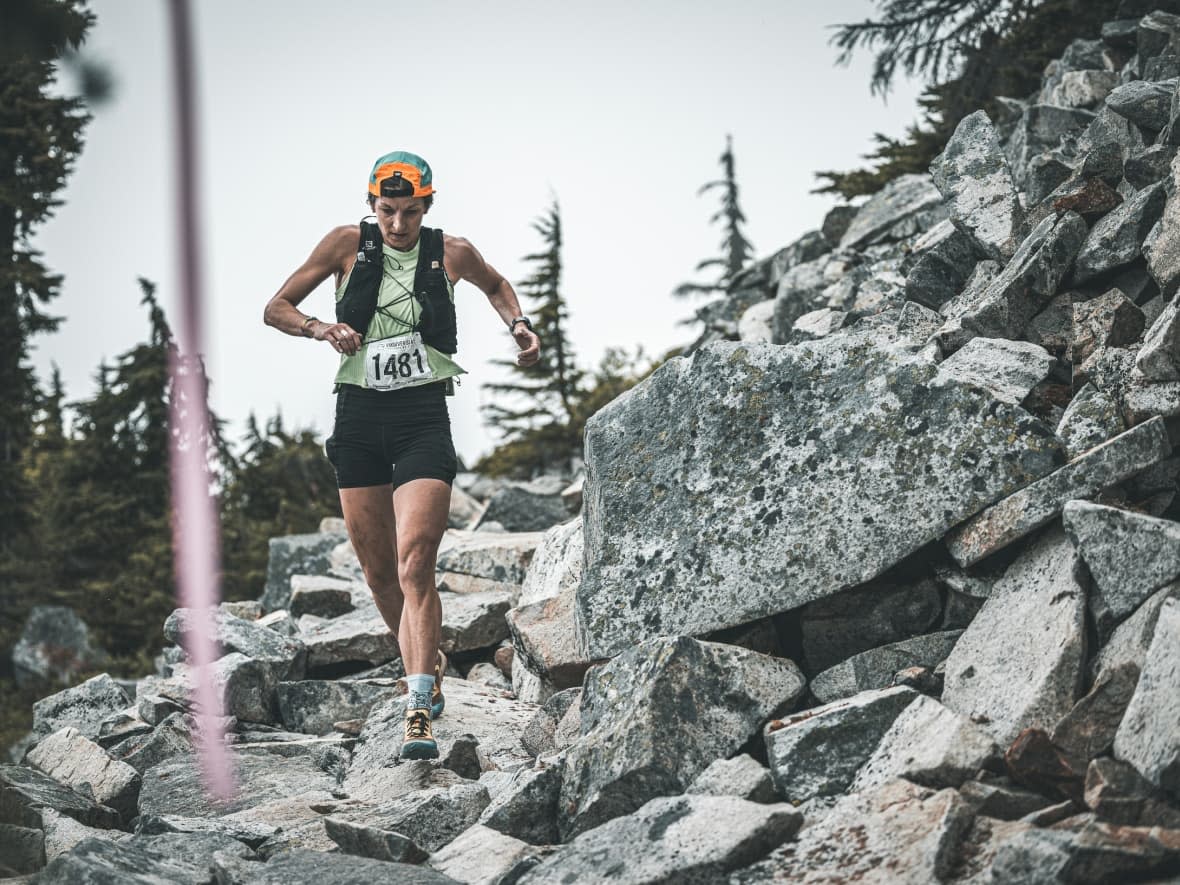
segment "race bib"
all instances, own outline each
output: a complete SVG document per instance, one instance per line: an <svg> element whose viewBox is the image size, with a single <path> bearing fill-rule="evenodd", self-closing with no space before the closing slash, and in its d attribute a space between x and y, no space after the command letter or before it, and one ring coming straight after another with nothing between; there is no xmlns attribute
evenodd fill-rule
<svg viewBox="0 0 1180 885"><path fill-rule="evenodd" d="M426 347L419 332L408 335L383 339L369 343L365 350L365 361L366 385L371 389L388 390L413 385L434 377L428 358Z"/></svg>

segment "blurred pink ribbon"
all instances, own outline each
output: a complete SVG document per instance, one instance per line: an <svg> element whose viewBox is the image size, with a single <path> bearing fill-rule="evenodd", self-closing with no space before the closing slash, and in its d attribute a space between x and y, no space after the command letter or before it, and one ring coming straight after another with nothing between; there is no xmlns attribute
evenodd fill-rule
<svg viewBox="0 0 1180 885"><path fill-rule="evenodd" d="M219 599L220 552L218 519L207 460L209 433L206 383L200 364L202 349L202 293L200 236L198 139L194 87L194 67L190 10L188 0L169 0L174 67L176 142L176 192L178 251L181 260L178 341L170 367L173 382L170 420L173 546L180 604L191 610L191 626L183 636L195 683L196 748L204 786L215 799L228 800L235 794L235 781L225 740L222 707L212 668L218 654L214 618Z"/></svg>

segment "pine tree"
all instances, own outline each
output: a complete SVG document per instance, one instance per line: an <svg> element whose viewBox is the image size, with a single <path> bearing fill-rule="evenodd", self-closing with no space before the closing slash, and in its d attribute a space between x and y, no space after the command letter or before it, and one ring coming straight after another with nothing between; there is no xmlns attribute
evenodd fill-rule
<svg viewBox="0 0 1180 885"><path fill-rule="evenodd" d="M559 206L555 198L546 214L535 221L533 227L542 238L543 250L524 256L534 270L519 286L521 296L527 302L535 329L542 343L541 359L535 366L525 368L506 360L495 363L509 368L514 381L484 384L482 389L510 397L510 403L493 402L483 405L485 420L507 440L538 433L538 445L552 449L546 454L539 452L539 458L553 464L561 463L580 450L580 441L571 434L584 374L577 366L574 351L568 335L569 314L562 288L562 226Z"/></svg>
<svg viewBox="0 0 1180 885"><path fill-rule="evenodd" d="M80 46L94 18L78 0L22 0L5 12L4 36L0 40L0 327L7 331L0 358L0 470L0 583L13 564L7 560L27 546L32 521L29 509L30 494L20 465L32 440L34 413L38 397L37 381L27 360L31 336L55 329L60 320L44 312L44 306L58 295L61 278L47 268L31 244L32 235L61 202L54 196L63 186L82 144L82 131L89 118L81 101L49 95L59 60L67 51Z"/></svg>
<svg viewBox="0 0 1180 885"><path fill-rule="evenodd" d="M721 276L714 283L682 283L672 293L679 297L717 292L729 293L734 279L752 257L753 247L742 231L746 219L740 207L731 135L726 135L726 149L719 159L723 169L723 178L707 182L698 190L698 195L702 195L713 189L721 189L721 206L710 219L711 224L722 222L724 234L721 245L722 254L718 257L703 260L696 267L697 272L714 267L721 268Z"/></svg>

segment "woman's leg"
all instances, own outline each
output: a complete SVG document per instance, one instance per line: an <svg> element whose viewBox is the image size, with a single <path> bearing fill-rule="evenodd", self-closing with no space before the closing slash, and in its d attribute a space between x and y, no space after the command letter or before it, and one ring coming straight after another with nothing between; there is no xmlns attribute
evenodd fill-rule
<svg viewBox="0 0 1180 885"><path fill-rule="evenodd" d="M407 674L434 674L441 634L441 604L435 581L435 571L438 548L447 527L451 489L449 483L436 479L415 479L400 485L393 494L393 508L399 529L396 547L398 580L404 604L399 632L404 665Z"/></svg>
<svg viewBox="0 0 1180 885"><path fill-rule="evenodd" d="M403 616L403 597L398 574L398 543L391 485L387 485L340 489L341 505L349 537L362 568L368 585L380 614L398 643L403 659L407 653L398 628Z"/></svg>

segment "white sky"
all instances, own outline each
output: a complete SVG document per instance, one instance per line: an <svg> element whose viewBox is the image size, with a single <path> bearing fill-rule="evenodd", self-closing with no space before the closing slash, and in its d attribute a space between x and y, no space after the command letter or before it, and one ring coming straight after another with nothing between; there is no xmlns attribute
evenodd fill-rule
<svg viewBox="0 0 1180 885"><path fill-rule="evenodd" d="M555 193L563 212L565 291L572 315L570 335L584 367L593 367L607 346L642 346L654 356L691 338L689 328L676 325L693 307L669 295L702 258L717 255L722 232L708 223L717 195L696 196L699 185L718 176L726 132L732 133L748 236L761 258L818 225L836 199L812 194L815 170L857 167L876 130L897 136L915 119L918 84L899 82L887 105L868 93L871 57L862 53L848 69L835 67L828 26L871 16L871 0L743 0L722 4L697 0L424 3L201 0L194 3L201 110L207 361L214 407L237 440L251 410L262 420L280 410L288 428L311 426L326 437L334 415L331 381L338 358L327 344L285 336L261 324L262 306L330 227L359 220L372 160L391 149L411 149L432 163L438 196L426 223L468 238L513 282L524 276L522 257L539 246L531 225ZM90 0L98 19L86 47L116 75L116 99L97 110L62 206L36 241L51 268L66 275L62 295L49 309L67 318L59 332L35 340L34 364L44 380L53 362L61 368L69 399L91 395L96 367L147 337L136 277L157 280L166 309L177 299L171 89L167 22L163 0ZM450 405L456 445L468 464L495 444L479 417L480 384L495 377L489 359L510 357L515 348L481 293L466 283L457 287L460 363L470 372ZM325 319L334 314L330 284L323 285L300 307Z"/></svg>

